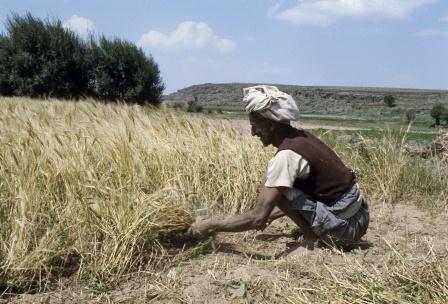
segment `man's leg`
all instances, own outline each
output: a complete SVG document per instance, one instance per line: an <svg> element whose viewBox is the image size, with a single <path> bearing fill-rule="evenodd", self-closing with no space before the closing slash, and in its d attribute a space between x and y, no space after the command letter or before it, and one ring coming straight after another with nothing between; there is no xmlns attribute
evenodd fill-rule
<svg viewBox="0 0 448 304"><path fill-rule="evenodd" d="M300 213L300 212L291 208L291 202L289 201L285 198L278 203L277 207L282 211L301 228L301 230L305 238L310 239L317 239L317 237L313 231L312 230L309 223L306 220Z"/></svg>
<svg viewBox="0 0 448 304"><path fill-rule="evenodd" d="M311 228L309 222L301 215L299 211L291 208L291 202L285 198L280 201L277 205L278 208L285 213L286 217L287 216L298 225L301 230L303 234L303 240L299 246L290 253L292 255L310 251L314 250L316 246L318 238Z"/></svg>
<svg viewBox="0 0 448 304"><path fill-rule="evenodd" d="M362 236L364 236L368 228L370 216L369 215L369 209L366 201L364 201L359 211L353 216L345 221L345 223L336 229L328 232L326 236L322 240L325 245L332 247L350 248L353 245L358 243Z"/></svg>

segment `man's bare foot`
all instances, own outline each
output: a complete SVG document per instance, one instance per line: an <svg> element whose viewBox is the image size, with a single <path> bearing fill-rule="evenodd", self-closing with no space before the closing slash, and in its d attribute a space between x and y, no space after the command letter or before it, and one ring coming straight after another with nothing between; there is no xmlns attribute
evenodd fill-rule
<svg viewBox="0 0 448 304"><path fill-rule="evenodd" d="M303 239L297 244L293 246L286 252L285 256L289 256L306 255L315 253L321 250L317 245L317 239Z"/></svg>

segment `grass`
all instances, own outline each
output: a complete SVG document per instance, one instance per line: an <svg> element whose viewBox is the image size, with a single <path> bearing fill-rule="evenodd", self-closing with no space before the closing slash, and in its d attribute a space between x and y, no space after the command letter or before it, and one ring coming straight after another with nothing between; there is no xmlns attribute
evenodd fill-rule
<svg viewBox="0 0 448 304"><path fill-rule="evenodd" d="M366 139L361 136L360 141L355 144L350 144L346 142L338 142L330 139L328 134L321 137L336 150L354 171L368 197L373 201L389 203L410 202L425 208L446 208L447 204L445 197L448 184L447 168L440 164L440 160L435 157L427 160L408 156L404 148L408 138L409 130L403 130L399 132L389 131L377 139Z"/></svg>
<svg viewBox="0 0 448 304"><path fill-rule="evenodd" d="M397 251L393 251L387 259L381 264L364 263L359 260L354 260L344 256L345 267L343 271L334 267L331 263L326 263L322 272L310 274L311 279L296 287L290 295L285 297L286 301L293 304L322 303L377 303L381 304L424 303L442 304L448 302L448 280L447 265L445 257L435 255L429 247L426 258L410 258Z"/></svg>
<svg viewBox="0 0 448 304"><path fill-rule="evenodd" d="M197 214L234 214L251 208L256 200L258 187L267 162L275 151L270 148L264 150L258 140L229 121L210 119L202 115L188 115L182 112L118 104L101 104L91 101L75 102L41 101L22 98L2 98L0 112L0 265L0 287L4 293L43 291L49 288L63 276L91 282L102 291L102 282L120 278L139 269L150 269L159 265L171 254L166 241L180 234L188 228ZM392 204L400 202L413 203L427 209L446 210L448 205L448 169L436 158L422 159L410 157L403 152L403 145L410 132L381 132L374 141L358 133L359 141L354 144L337 141L338 132L317 131L356 172L362 187L371 200ZM185 257L194 257L208 248L207 242L185 252Z"/></svg>
<svg viewBox="0 0 448 304"><path fill-rule="evenodd" d="M80 278L92 275L101 277L113 275L118 276L149 263L155 257L163 256L164 249L158 244L159 235L187 229L192 221L192 210L209 209L232 213L247 209L254 201L262 169L256 164L265 162L267 154L254 139L222 124L212 124L204 119L190 119L186 115L140 107L115 104L99 104L92 102L67 103L24 99L3 99L0 120L1 137L0 166L0 221L2 225L0 236L1 282L4 288L23 290L40 288L42 284L38 282L64 275L74 274ZM250 175L242 175L241 172L254 172ZM245 141L245 146L234 144Z"/></svg>

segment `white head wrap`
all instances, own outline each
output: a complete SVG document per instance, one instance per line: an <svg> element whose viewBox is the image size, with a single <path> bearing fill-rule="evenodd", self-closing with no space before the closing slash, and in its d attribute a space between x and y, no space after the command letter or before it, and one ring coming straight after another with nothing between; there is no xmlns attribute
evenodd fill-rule
<svg viewBox="0 0 448 304"><path fill-rule="evenodd" d="M279 90L276 86L260 85L242 89L244 95L243 100L246 104L245 110L249 113L252 112L257 112L264 117L278 122L287 123L292 120L298 120L299 116L299 109L291 95L290 95Z"/></svg>

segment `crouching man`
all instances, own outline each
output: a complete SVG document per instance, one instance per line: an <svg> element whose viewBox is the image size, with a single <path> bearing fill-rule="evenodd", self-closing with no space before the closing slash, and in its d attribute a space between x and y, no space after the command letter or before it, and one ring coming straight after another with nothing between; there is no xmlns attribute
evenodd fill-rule
<svg viewBox="0 0 448 304"><path fill-rule="evenodd" d="M258 201L254 209L246 213L222 219L213 219L196 221L189 230L193 235L204 236L217 232L238 232L254 229L262 230L272 221L282 216L286 215L298 225L304 237L296 252L314 250L318 243L337 244L343 245L358 241L366 232L369 222L369 212L367 202L361 193L352 171L347 168L335 152L320 140L305 130L296 129L290 125L290 120L297 120L299 116L299 109L291 96L280 91L275 86L257 86L244 89L245 108L249 115L252 135L259 137L264 146L272 145L278 149L275 155L269 162L265 180L259 194Z"/></svg>

